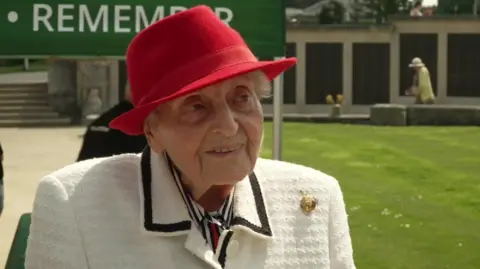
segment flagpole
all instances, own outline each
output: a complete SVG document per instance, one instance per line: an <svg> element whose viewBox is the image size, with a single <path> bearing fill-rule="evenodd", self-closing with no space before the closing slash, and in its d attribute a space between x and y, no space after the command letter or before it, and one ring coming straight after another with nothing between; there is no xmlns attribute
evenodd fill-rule
<svg viewBox="0 0 480 269"><path fill-rule="evenodd" d="M283 118L282 114L283 98L283 73L273 80L273 150L273 160L282 160L282 126ZM286 57L275 57L275 61L276 60L284 59Z"/></svg>

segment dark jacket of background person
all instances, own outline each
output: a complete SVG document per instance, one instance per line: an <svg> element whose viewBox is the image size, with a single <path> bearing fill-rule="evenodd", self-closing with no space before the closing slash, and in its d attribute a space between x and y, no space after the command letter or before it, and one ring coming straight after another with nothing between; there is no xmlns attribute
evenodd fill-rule
<svg viewBox="0 0 480 269"><path fill-rule="evenodd" d="M3 166L3 149L0 143L0 217L1 215L3 210L4 204L4 188L3 179L4 175Z"/></svg>
<svg viewBox="0 0 480 269"><path fill-rule="evenodd" d="M147 144L146 138L142 135L138 136L129 136L117 130L111 129L109 127L110 121L133 108L133 105L127 100L121 102L104 113L90 124L89 125L83 139L83 144L76 162L93 158L106 157L126 153L138 153L142 151Z"/></svg>

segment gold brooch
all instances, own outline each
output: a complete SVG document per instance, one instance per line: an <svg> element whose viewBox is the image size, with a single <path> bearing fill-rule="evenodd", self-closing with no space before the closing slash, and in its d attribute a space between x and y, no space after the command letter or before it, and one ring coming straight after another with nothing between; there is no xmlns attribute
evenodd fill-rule
<svg viewBox="0 0 480 269"><path fill-rule="evenodd" d="M300 207L304 213L308 215L309 214L315 209L318 203L318 201L314 196L307 194L303 193L303 196L300 202Z"/></svg>

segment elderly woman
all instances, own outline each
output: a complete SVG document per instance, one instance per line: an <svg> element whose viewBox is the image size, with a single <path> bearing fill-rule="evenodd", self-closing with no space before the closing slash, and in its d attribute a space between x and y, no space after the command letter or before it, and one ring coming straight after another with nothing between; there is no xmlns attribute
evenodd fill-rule
<svg viewBox="0 0 480 269"><path fill-rule="evenodd" d="M26 269L122 269L267 268L312 268L355 269L344 201L338 182L333 178L313 169L288 163L258 158L263 136L263 119L260 98L268 93L269 81L296 63L295 59L266 62L258 61L237 32L226 25L208 7L200 6L162 19L137 35L130 45L127 54L127 62L133 100L135 108L115 119L110 125L128 134L146 134L149 146L140 154L128 154L79 162L46 176L40 183L36 195L26 257Z"/></svg>
<svg viewBox="0 0 480 269"><path fill-rule="evenodd" d="M431 82L429 71L425 65L420 58L414 58L409 66L414 72L414 76L412 86L407 90L406 94L415 96L415 104L435 104L435 97Z"/></svg>

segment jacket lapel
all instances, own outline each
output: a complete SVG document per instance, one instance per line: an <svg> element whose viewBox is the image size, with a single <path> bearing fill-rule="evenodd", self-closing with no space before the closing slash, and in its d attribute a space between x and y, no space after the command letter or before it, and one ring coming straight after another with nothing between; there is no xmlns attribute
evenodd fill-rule
<svg viewBox="0 0 480 269"><path fill-rule="evenodd" d="M197 233L201 236L197 229L191 229L192 225L188 210L169 170L166 161L162 156L151 151L150 147L147 146L142 153L139 185L140 195L142 229L145 233L160 236L168 236L187 235L191 236L191 232ZM235 185L233 214L234 214L231 225L232 230L238 229L245 231L250 235L258 238L267 239L273 236L271 227L268 216L268 211L266 207L262 190L261 185L254 171L246 178ZM193 243L204 244L203 240L192 240L189 245Z"/></svg>
<svg viewBox="0 0 480 269"><path fill-rule="evenodd" d="M169 236L184 235L188 233L191 227L191 223L186 206L181 196L169 171L165 160L155 153L147 146L144 150L141 157L141 174L139 183L141 211L142 229L145 233L162 236Z"/></svg>
<svg viewBox="0 0 480 269"><path fill-rule="evenodd" d="M234 200L234 215L231 227L232 230L238 229L246 231L249 234L257 238L268 239L274 236L271 228L267 210L263 195L262 189L259 181L254 171L247 178L237 183L235 187Z"/></svg>

